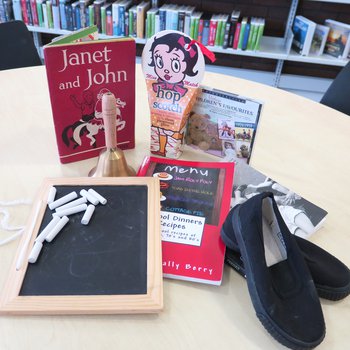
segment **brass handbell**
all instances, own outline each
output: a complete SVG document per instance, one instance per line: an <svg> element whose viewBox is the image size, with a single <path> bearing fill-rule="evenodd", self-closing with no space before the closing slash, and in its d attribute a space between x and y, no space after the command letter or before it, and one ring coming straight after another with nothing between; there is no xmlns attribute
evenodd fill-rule
<svg viewBox="0 0 350 350"><path fill-rule="evenodd" d="M89 173L89 177L115 177L134 176L137 174L132 167L128 166L124 154L122 150L117 147L116 132L116 100L114 94L109 92L102 95L102 112L105 132L106 148L101 151L97 165Z"/></svg>

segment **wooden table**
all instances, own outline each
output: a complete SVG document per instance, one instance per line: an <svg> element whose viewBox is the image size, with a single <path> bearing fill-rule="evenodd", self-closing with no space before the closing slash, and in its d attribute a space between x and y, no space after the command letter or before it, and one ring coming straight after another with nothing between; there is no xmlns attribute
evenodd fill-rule
<svg viewBox="0 0 350 350"><path fill-rule="evenodd" d="M256 317L249 296L245 280L229 268L225 267L222 287L166 279L164 286L164 311L158 315L92 316L78 316L0 317L0 349L166 349L283 349L266 331ZM312 241L325 248L350 266L350 231L349 227L350 213L350 154L350 117L301 97L263 85L231 77L206 73L204 84L264 101L264 106L251 163L254 167L327 210L329 214L323 228L312 237ZM0 177L1 183L0 200L7 201L23 198L33 199L44 177L85 176L96 163L96 158L80 162L63 165L59 164L44 66L0 72ZM321 300L327 328L326 338L318 349L345 349L349 347L350 298L337 302ZM137 67L136 138L136 149L125 152L129 163L137 169L149 149L149 116L145 84L139 67ZM3 286L18 243L17 241L0 248L0 291ZM12 225L24 225L29 214L30 206L19 206L10 209ZM196 153L187 149L183 159L212 160L212 156ZM0 231L0 239L6 237L7 233Z"/></svg>

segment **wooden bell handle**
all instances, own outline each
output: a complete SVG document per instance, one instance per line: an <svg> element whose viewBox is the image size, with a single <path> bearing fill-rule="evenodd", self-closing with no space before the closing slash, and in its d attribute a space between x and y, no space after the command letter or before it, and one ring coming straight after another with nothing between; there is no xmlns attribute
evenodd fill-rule
<svg viewBox="0 0 350 350"><path fill-rule="evenodd" d="M105 133L105 138L106 146L108 149L112 148L116 148L117 143L116 134L116 100L114 94L110 92L103 94L102 99L102 111Z"/></svg>

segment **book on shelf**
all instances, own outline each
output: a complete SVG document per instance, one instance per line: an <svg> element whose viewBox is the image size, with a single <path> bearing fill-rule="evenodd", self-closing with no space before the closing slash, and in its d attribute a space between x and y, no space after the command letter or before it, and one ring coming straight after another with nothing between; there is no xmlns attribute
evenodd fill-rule
<svg viewBox="0 0 350 350"><path fill-rule="evenodd" d="M136 33L138 38L144 38L145 36L145 22L146 18L145 18L147 10L149 9L150 5L150 3L146 1L142 1L141 3L137 5L136 10L137 8L137 16L136 25L137 33Z"/></svg>
<svg viewBox="0 0 350 350"><path fill-rule="evenodd" d="M325 46L325 53L338 58L344 59L348 57L350 46L350 25L345 23L340 22L329 19L325 20L325 25L329 27L329 31Z"/></svg>
<svg viewBox="0 0 350 350"><path fill-rule="evenodd" d="M238 10L233 10L233 11L231 14L230 22L230 26L228 42L228 46L229 48L233 48L234 38L237 24L240 20L240 11Z"/></svg>
<svg viewBox="0 0 350 350"><path fill-rule="evenodd" d="M239 95L203 86L201 86L197 95L195 103L190 114L187 132L185 138L186 144L200 151L203 151L221 158L225 161L232 161L248 163L252 154L255 137L263 105L262 102ZM197 137L197 126L200 126L200 138Z"/></svg>
<svg viewBox="0 0 350 350"><path fill-rule="evenodd" d="M243 35L242 46L242 50L246 50L248 46L248 43L249 37L251 33L251 23L249 18L248 21L245 26L244 34Z"/></svg>
<svg viewBox="0 0 350 350"><path fill-rule="evenodd" d="M106 40L96 40L98 35L96 25L58 38L44 47L44 53L49 90L59 156L62 163L66 163L85 159L97 156L105 146L105 139L101 109L101 102L103 94L109 91L115 95L117 111L117 135L118 147L125 149L134 148L135 100L135 64L136 48L135 41L130 38L126 38Z"/></svg>
<svg viewBox="0 0 350 350"><path fill-rule="evenodd" d="M163 273L165 277L211 284L220 285L222 279L225 247L220 237L220 229L228 213L231 197L234 168L234 163L220 162L196 162L150 157L146 157L138 172L138 176L154 176L160 180L161 222Z"/></svg>
<svg viewBox="0 0 350 350"><path fill-rule="evenodd" d="M242 49L242 48L244 37L246 26L248 22L248 17L243 17L242 21L241 22L241 26L238 40L237 49Z"/></svg>
<svg viewBox="0 0 350 350"><path fill-rule="evenodd" d="M329 31L330 28L328 26L317 24L316 27L314 35L312 41L310 50L310 54L319 56L323 54L325 46Z"/></svg>
<svg viewBox="0 0 350 350"><path fill-rule="evenodd" d="M293 23L292 30L294 35L292 43L292 47L300 54L304 56L308 55L310 51L312 41L316 27L316 23L302 16L298 15L295 19Z"/></svg>
<svg viewBox="0 0 350 350"><path fill-rule="evenodd" d="M250 166L243 163L236 163L235 168L235 174L232 194L231 207L244 202L253 196L265 191L272 192L276 201L281 214L291 233L307 239L322 226L327 215L327 211L314 204L303 197Z"/></svg>

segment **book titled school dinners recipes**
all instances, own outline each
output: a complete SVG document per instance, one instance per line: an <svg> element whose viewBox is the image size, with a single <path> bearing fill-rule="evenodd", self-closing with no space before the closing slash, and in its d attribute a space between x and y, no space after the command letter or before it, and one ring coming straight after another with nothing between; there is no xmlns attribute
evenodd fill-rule
<svg viewBox="0 0 350 350"><path fill-rule="evenodd" d="M233 181L234 162L193 162L152 157L146 157L138 172L138 176L153 176L160 179L161 223L163 266L163 273L165 277L205 283L217 285L221 284L224 263L225 247L220 237L220 229L229 211Z"/></svg>
<svg viewBox="0 0 350 350"><path fill-rule="evenodd" d="M136 48L135 41L130 38L103 40L97 40L97 30L95 25L59 38L44 47L44 54L51 104L60 161L64 163L77 161L97 156L105 146L105 139L101 107L103 93L111 92L116 96L117 123L117 135L118 147L125 149L134 148L135 108L135 64Z"/></svg>

